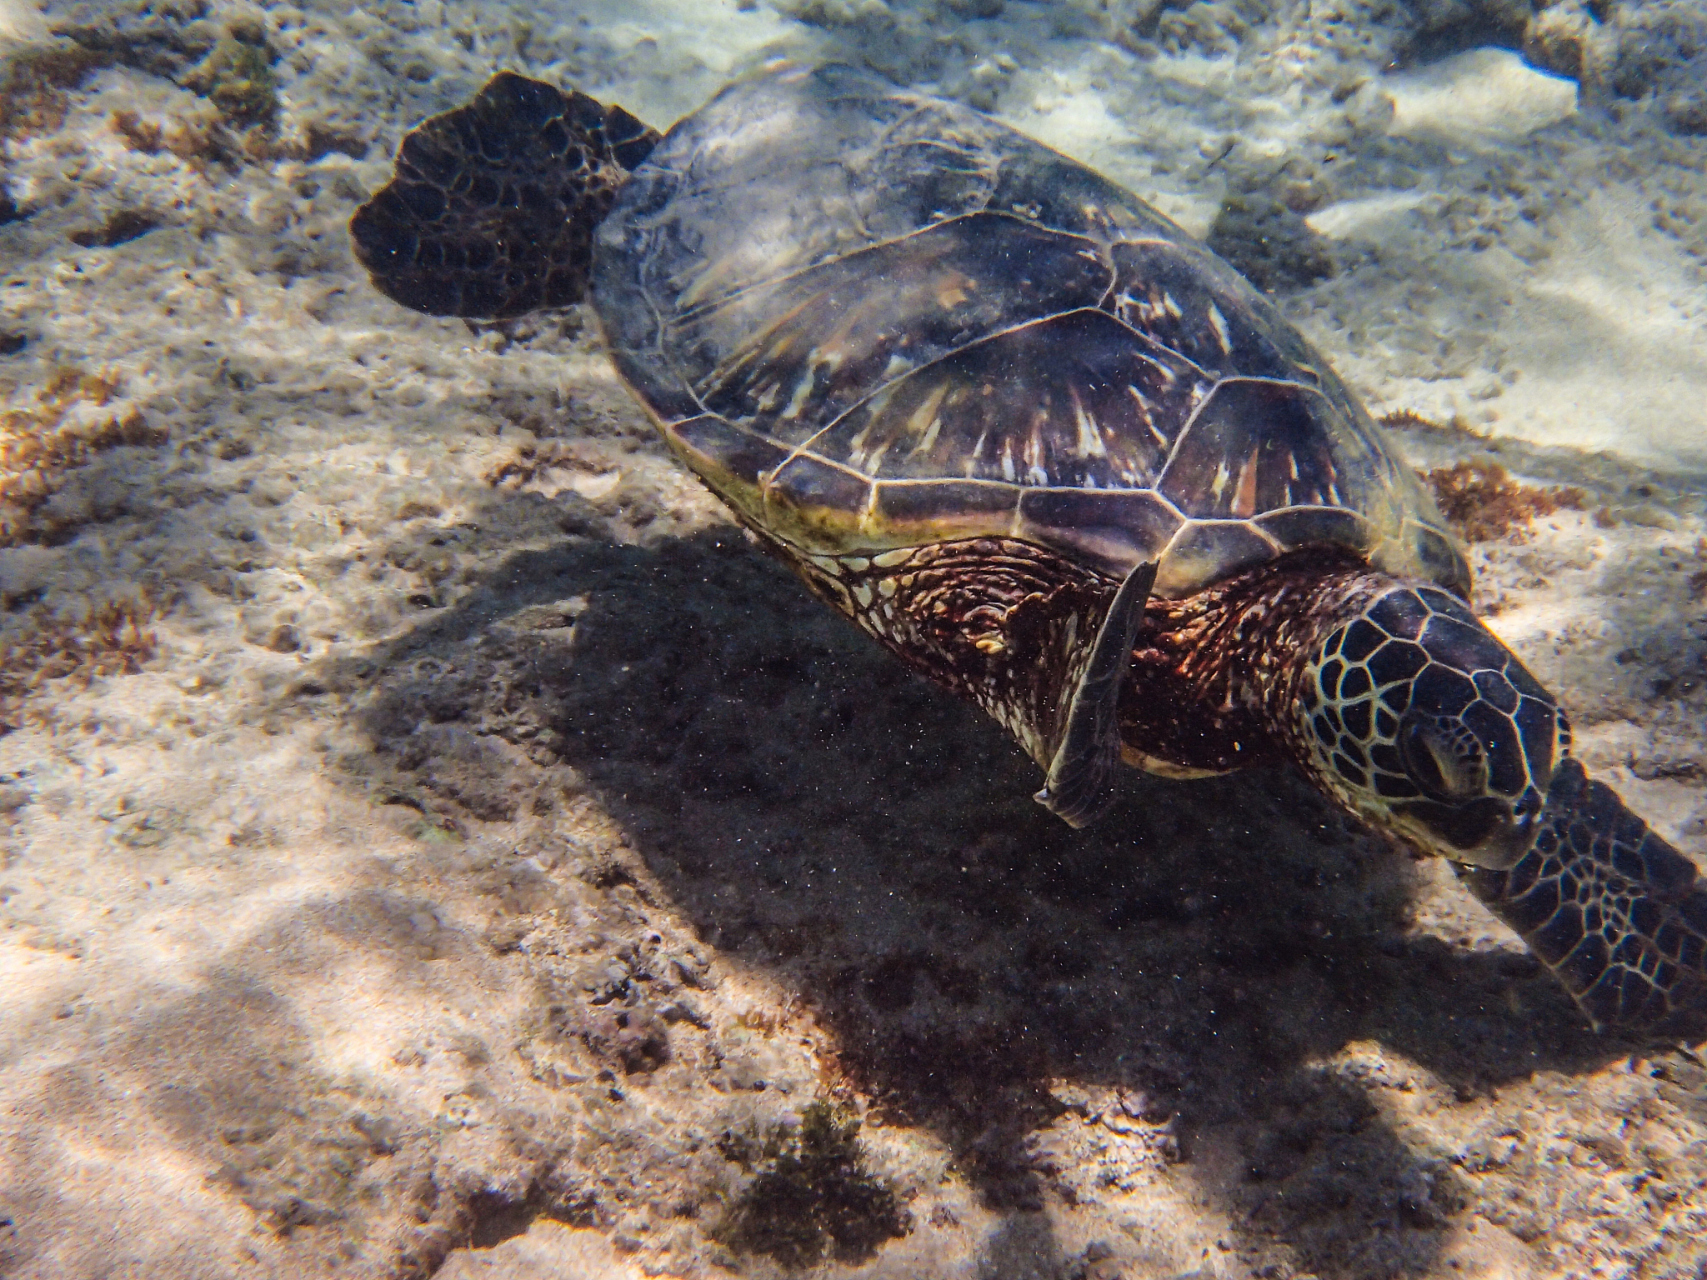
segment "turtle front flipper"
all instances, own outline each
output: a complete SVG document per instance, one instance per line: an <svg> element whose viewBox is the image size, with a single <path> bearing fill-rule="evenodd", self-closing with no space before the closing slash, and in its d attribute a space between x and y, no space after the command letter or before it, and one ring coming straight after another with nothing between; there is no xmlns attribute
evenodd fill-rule
<svg viewBox="0 0 1707 1280"><path fill-rule="evenodd" d="M659 135L619 107L606 107L588 96L506 72L495 76L469 104L429 119L405 137L398 153L393 180L359 209L349 224L356 254L380 291L403 305L429 314L498 319L578 302L585 292L594 230L610 210L616 191L656 145Z"/></svg>
<svg viewBox="0 0 1707 1280"><path fill-rule="evenodd" d="M1076 829L1087 825L1107 810L1115 795L1112 777L1121 765L1122 742L1118 714L1119 697L1131 664L1132 651L1160 562L1150 560L1135 567L1122 583L1103 622L1072 696L1065 731L1050 764L1046 785L1033 798Z"/></svg>
<svg viewBox="0 0 1707 1280"><path fill-rule="evenodd" d="M1526 855L1507 871L1458 865L1459 875L1476 896L1513 928L1566 988L1597 1029L1626 1028L1697 1035L1707 1028L1707 892L1693 863L1652 832L1610 787L1589 778L1579 761L1567 757L1557 768L1536 825L1538 834Z"/></svg>

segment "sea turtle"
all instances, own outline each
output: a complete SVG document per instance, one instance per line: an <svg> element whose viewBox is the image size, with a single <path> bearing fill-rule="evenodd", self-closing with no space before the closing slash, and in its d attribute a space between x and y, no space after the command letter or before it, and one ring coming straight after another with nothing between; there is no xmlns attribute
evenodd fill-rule
<svg viewBox="0 0 1707 1280"><path fill-rule="evenodd" d="M1006 727L1047 772L1039 800L1075 826L1107 807L1118 761L1181 778L1288 758L1341 807L1414 848L1450 859L1472 891L1522 936L1598 1027L1698 1028L1707 1009L1707 897L1692 866L1574 759L1560 705L1469 609L1470 570L1432 500L1349 389L1269 302L1181 228L1105 178L987 116L842 67L780 64L728 87L661 137L622 109L506 72L465 106L426 121L402 142L394 180L357 211L351 226L356 252L383 293L425 313L494 319L589 299L618 370L678 457L816 594L918 670L975 701Z"/></svg>

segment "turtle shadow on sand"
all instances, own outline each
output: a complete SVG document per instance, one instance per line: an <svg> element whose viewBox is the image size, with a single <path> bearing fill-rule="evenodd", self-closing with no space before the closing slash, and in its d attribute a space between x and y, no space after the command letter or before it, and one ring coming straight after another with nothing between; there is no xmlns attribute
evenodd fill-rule
<svg viewBox="0 0 1707 1280"><path fill-rule="evenodd" d="M795 988L837 1037L841 1065L889 1117L937 1132L989 1206L1024 1216L1043 1206L1050 1179L1027 1140L1064 1110L1050 1082L1117 1088L1167 1117L1189 1170L1196 1149L1222 1152L1212 1191L1251 1235L1240 1247L1253 1256L1284 1240L1293 1265L1327 1276L1425 1272L1456 1206L1369 1100L1368 1086L1320 1066L1353 1041L1373 1041L1421 1064L1463 1097L1545 1070L1586 1073L1630 1051L1628 1044L1593 1036L1539 965L1513 952L1465 950L1404 929L1417 875L1410 860L1349 824L1292 773L1274 769L1186 784L1129 775L1118 808L1094 828L1076 833L1032 802L1039 772L992 722L904 670L727 529L640 547L588 540L511 555L466 598L403 636L358 685L358 722L385 755L419 723L455 722L572 769L594 790L701 938Z"/></svg>

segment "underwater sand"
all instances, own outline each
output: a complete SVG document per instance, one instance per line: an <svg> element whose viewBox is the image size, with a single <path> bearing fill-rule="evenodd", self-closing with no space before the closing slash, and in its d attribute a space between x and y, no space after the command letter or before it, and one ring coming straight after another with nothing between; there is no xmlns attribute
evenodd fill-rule
<svg viewBox="0 0 1707 1280"><path fill-rule="evenodd" d="M5 192L0 211L0 393L0 1275L12 1278L785 1276L1032 1279L1696 1276L1707 1259L1707 1068L1690 1051L1594 1036L1518 942L1434 863L1415 862L1349 824L1283 771L1179 785L1133 776L1115 814L1075 834L1031 802L1037 771L993 725L901 670L756 552L653 437L578 311L483 328L404 313L367 288L344 229L406 130L507 67L585 89L663 126L768 56L838 57L982 107L1099 168L1202 235L1226 208L1268 218L1222 239L1380 413L1416 414L1399 439L1419 468L1495 461L1528 485L1580 489L1570 506L1473 545L1478 608L1572 711L1582 758L1687 855L1707 856L1707 127L1689 3L1629 3L1602 24L1576 3L1423 5L844 0L293 4L14 2L0 7ZM259 85L242 82L244 47L273 59Z"/></svg>

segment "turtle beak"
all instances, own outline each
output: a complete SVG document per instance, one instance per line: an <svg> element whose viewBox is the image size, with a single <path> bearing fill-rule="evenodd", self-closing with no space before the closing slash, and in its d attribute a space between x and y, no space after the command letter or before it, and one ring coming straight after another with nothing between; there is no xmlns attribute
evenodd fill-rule
<svg viewBox="0 0 1707 1280"><path fill-rule="evenodd" d="M1510 806L1490 797L1455 806L1443 805L1428 801L1393 807L1400 826L1415 844L1420 844L1463 864L1503 870L1516 864L1528 849L1533 836L1531 824L1515 817Z"/></svg>

